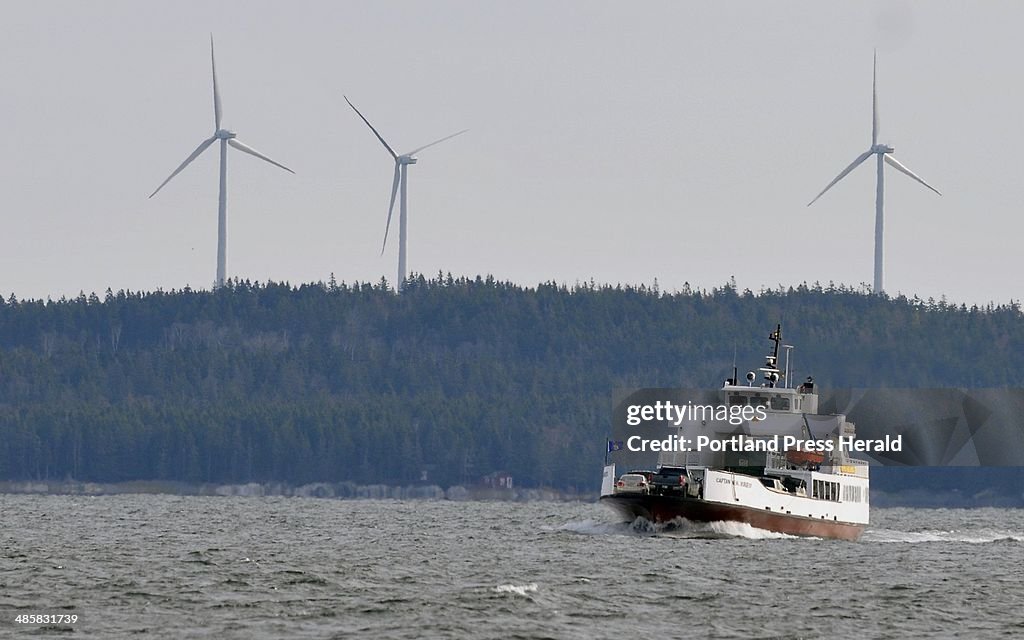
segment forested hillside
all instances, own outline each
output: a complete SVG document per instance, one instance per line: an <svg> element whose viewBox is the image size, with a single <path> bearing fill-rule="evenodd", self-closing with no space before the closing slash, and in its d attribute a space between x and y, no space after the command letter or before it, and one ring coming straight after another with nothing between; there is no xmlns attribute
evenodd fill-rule
<svg viewBox="0 0 1024 640"><path fill-rule="evenodd" d="M509 471L519 485L593 488L599 477L613 388L647 386L717 387L731 372L735 347L741 371L759 366L775 322L783 322L785 343L794 344L794 379L813 374L822 386L881 387L1024 386L1024 320L1018 305L967 308L934 301L873 296L845 288L810 286L752 294L731 287L667 294L650 287L567 286L547 284L530 289L489 279L415 278L400 296L380 284L255 284L238 281L216 291L120 292L51 301L0 300L0 479L66 479L110 482L142 478L224 483L337 481L450 484L473 482L493 471Z"/></svg>

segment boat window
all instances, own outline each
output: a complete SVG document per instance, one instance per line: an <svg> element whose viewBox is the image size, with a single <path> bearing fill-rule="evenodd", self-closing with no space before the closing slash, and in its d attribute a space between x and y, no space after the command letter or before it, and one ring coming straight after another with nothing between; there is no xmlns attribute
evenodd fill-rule
<svg viewBox="0 0 1024 640"><path fill-rule="evenodd" d="M766 398L760 397L750 397L749 402L750 406L755 406L753 407L761 406L765 406L767 403Z"/></svg>
<svg viewBox="0 0 1024 640"><path fill-rule="evenodd" d="M839 502L840 497L840 487L839 483L818 480L814 480L812 484L812 497L820 499Z"/></svg>
<svg viewBox="0 0 1024 640"><path fill-rule="evenodd" d="M729 396L729 405L735 406L746 405L747 403L746 397L740 394L734 394Z"/></svg>
<svg viewBox="0 0 1024 640"><path fill-rule="evenodd" d="M861 487L850 485L843 485L843 501L854 502L861 502Z"/></svg>
<svg viewBox="0 0 1024 640"><path fill-rule="evenodd" d="M789 398L776 396L771 398L771 408L775 410L781 410L788 411L790 408L790 402Z"/></svg>

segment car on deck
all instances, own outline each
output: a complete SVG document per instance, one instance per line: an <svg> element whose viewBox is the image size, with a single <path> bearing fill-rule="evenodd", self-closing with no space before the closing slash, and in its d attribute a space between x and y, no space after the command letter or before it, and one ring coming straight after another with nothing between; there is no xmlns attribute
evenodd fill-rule
<svg viewBox="0 0 1024 640"><path fill-rule="evenodd" d="M650 486L647 475L640 473L629 473L621 475L615 485L615 493L638 493L647 494L650 490Z"/></svg>

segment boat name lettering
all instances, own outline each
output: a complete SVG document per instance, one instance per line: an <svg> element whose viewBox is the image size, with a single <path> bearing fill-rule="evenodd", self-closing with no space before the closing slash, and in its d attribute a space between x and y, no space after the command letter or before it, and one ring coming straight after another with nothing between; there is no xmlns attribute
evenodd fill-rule
<svg viewBox="0 0 1024 640"><path fill-rule="evenodd" d="M725 484L731 484L742 487L747 488L752 487L752 483L748 481L743 480L739 480L732 478L720 477L716 479L716 483Z"/></svg>

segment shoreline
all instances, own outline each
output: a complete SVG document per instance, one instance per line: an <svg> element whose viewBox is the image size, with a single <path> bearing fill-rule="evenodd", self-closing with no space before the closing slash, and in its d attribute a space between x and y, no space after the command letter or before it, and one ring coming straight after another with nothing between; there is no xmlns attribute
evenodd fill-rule
<svg viewBox="0 0 1024 640"><path fill-rule="evenodd" d="M599 492L581 492L548 488L531 488L511 489L457 485L445 489L438 485L393 485L377 484L361 485L350 481L334 483L311 483L297 486L281 482L230 484L194 483L171 481L131 481L115 483L101 483L67 480L63 481L0 481L0 494L17 495L52 495L101 496L141 494L187 496L253 497L295 497L352 500L366 499L474 501L523 502L541 501L550 502L598 502ZM1024 495L1010 495L989 490L970 495L954 490L950 491L928 492L918 488L896 492L871 491L871 505L873 509L896 508L1024 508Z"/></svg>
<svg viewBox="0 0 1024 640"><path fill-rule="evenodd" d="M403 486L379 484L361 485L350 481L334 483L312 483L296 486L281 482L230 484L192 483L173 481L132 481L113 483L104 483L68 480L64 481L0 481L0 494L25 495L55 495L100 496L140 494L188 496L253 497L296 497L338 499L371 499L523 502L530 501L569 502L596 502L599 492L580 492L543 488L510 489L456 485L445 489L437 485L409 485Z"/></svg>

